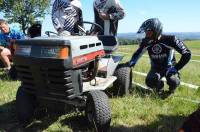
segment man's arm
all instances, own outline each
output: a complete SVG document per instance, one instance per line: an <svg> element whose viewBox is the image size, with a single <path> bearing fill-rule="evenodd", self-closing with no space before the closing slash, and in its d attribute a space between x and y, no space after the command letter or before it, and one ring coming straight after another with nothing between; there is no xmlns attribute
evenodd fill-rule
<svg viewBox="0 0 200 132"><path fill-rule="evenodd" d="M61 0L55 0L53 4L52 11L52 22L57 31L59 31L60 28L61 30L61 26L57 18L57 16L56 12L60 6L59 5L59 4Z"/></svg>
<svg viewBox="0 0 200 132"><path fill-rule="evenodd" d="M70 6L70 1L68 0L55 0L53 4L52 12L56 12L59 8L68 8L69 4Z"/></svg>
<svg viewBox="0 0 200 132"><path fill-rule="evenodd" d="M114 6L109 9L108 13L111 20L120 20L124 18L125 14L124 10L119 1L117 0L116 0L115 7Z"/></svg>
<svg viewBox="0 0 200 132"><path fill-rule="evenodd" d="M124 18L125 14L124 10L121 5L119 1L120 0L109 0L111 1L106 1L108 2L104 5L104 9L103 6L102 9L98 7L97 8L97 4L96 7L94 3L94 9L95 7L98 12L100 18L104 20L112 20L116 21ZM107 10L103 10L105 9L109 9Z"/></svg>
<svg viewBox="0 0 200 132"><path fill-rule="evenodd" d="M181 54L181 57L178 63L174 66L176 70L180 70L181 69L188 63L191 58L191 52L184 43L184 42L180 40L175 37L174 39L174 43L173 48L174 46L175 50Z"/></svg>
<svg viewBox="0 0 200 132"><path fill-rule="evenodd" d="M142 44L140 45L139 46L139 47L133 55L130 61L129 62L129 66L134 67L137 62L142 55L146 50Z"/></svg>
<svg viewBox="0 0 200 132"><path fill-rule="evenodd" d="M102 18L101 19L99 13L97 9L97 7L96 9L94 5L93 10L94 8L94 22L100 25L100 27L101 25L103 29L104 21ZM90 30L91 31L91 35L94 35L103 34L103 31L99 30L101 29L96 26L94 25L93 24Z"/></svg>
<svg viewBox="0 0 200 132"><path fill-rule="evenodd" d="M53 4L52 11L52 22L54 26L58 32L62 30L64 22L63 24L60 22L58 17L64 17L62 16L61 15L61 14L57 12L59 9L63 9L64 10L63 14L68 11L69 7L71 8L71 4L70 4L69 0L55 0Z"/></svg>

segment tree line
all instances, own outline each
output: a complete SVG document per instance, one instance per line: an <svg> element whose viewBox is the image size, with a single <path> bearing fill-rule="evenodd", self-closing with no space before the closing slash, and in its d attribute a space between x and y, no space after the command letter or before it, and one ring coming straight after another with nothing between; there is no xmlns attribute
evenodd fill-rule
<svg viewBox="0 0 200 132"><path fill-rule="evenodd" d="M137 45L138 43L138 41L136 40L128 39L122 38L118 38L119 44L122 45Z"/></svg>

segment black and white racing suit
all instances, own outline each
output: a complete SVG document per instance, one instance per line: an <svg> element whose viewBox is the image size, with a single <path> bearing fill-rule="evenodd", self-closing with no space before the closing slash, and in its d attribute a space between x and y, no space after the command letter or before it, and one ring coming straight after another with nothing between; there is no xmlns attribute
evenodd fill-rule
<svg viewBox="0 0 200 132"><path fill-rule="evenodd" d="M83 22L82 17L82 13L80 0L55 0L53 4L52 11L52 20L54 28L60 33L63 31L69 31L67 32L74 34L72 33L77 33L79 32L78 27L78 25L82 26Z"/></svg>
<svg viewBox="0 0 200 132"><path fill-rule="evenodd" d="M116 35L117 33L118 24L118 20L123 19L125 15L124 10L120 4L119 0L94 0L94 4L93 2L94 7L95 23L99 24L103 29L103 31L101 31L98 27L94 26L93 25L92 29L94 32L98 32L98 35ZM110 20L102 20L99 15L100 12L103 12L109 15Z"/></svg>
<svg viewBox="0 0 200 132"><path fill-rule="evenodd" d="M174 66L174 68L178 71L186 65L189 61L191 57L191 53L190 51L181 40L178 39L174 36L166 35L162 35L162 36L159 40L155 41L150 40L146 39L143 39L137 50L133 55L131 60L130 61L130 66L134 66L143 53L147 50L150 58L151 64L151 69L147 76L146 81L146 85L151 88L156 88L158 89L163 87L162 85L161 78L165 76L167 80L167 84L169 85L169 88L174 89L179 85L180 81L180 77L176 75L176 78L172 78L171 76L166 76L166 72L168 68ZM175 59L174 49L179 53L181 54L181 57L178 63L174 63Z"/></svg>

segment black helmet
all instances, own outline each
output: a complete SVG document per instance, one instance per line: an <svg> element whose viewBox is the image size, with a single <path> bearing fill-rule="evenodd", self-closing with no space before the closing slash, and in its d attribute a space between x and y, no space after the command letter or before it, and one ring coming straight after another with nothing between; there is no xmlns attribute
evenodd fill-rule
<svg viewBox="0 0 200 132"><path fill-rule="evenodd" d="M142 33L148 31L153 31L154 32L153 37L154 38L156 39L161 35L163 27L161 22L160 22L158 18L153 18L149 19L144 22L143 23L140 27L137 33Z"/></svg>

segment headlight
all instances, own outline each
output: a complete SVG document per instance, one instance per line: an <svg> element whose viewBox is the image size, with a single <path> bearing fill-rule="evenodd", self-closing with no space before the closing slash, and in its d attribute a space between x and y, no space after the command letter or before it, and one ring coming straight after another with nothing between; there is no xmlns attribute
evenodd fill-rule
<svg viewBox="0 0 200 132"><path fill-rule="evenodd" d="M64 59L68 58L69 54L69 48L65 47L63 48L61 48L59 52L58 56L60 59Z"/></svg>
<svg viewBox="0 0 200 132"><path fill-rule="evenodd" d="M38 46L24 45L18 45L16 44L12 47L14 47L15 53L14 53L15 55L28 56L42 58L49 58L64 59L68 58L69 54L69 48L65 46L40 46L42 47ZM40 52L35 52L35 51L39 51ZM33 51L33 53L30 52Z"/></svg>
<svg viewBox="0 0 200 132"><path fill-rule="evenodd" d="M30 56L31 50L31 46L29 45L20 45L14 44L13 47L15 51L14 54L17 55Z"/></svg>
<svg viewBox="0 0 200 132"><path fill-rule="evenodd" d="M69 54L69 49L68 47L64 47L56 46L58 47L52 46L44 46L46 47L42 47L41 50L41 57L44 58L42 57L47 58L53 58L64 59L68 58Z"/></svg>

